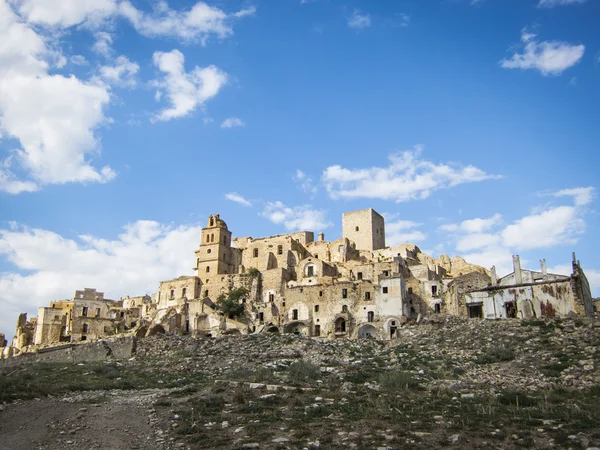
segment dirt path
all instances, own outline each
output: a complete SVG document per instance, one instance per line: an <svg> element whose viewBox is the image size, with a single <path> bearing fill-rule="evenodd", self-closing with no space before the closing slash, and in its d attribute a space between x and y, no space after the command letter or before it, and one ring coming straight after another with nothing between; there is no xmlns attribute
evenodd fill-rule
<svg viewBox="0 0 600 450"><path fill-rule="evenodd" d="M162 428L166 424L152 407L152 402L160 395L160 391L113 391L105 393L91 392L64 397L24 401L8 405L0 415L0 450L29 450L34 449L55 450L72 448L77 449L104 449L108 450L133 449L158 449L165 450L173 448L177 445L167 438Z"/></svg>

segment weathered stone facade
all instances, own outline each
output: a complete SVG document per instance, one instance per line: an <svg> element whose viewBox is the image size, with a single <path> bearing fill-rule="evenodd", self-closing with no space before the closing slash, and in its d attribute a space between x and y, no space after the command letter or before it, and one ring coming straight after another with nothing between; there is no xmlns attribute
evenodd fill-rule
<svg viewBox="0 0 600 450"><path fill-rule="evenodd" d="M395 338L399 327L407 321L426 315L437 314L487 318L562 316L574 314L591 316L594 312L589 286L578 261L573 260L573 273L571 277L547 274L544 261L541 272L521 270L519 258L515 256L515 271L498 281L493 267L491 272L479 266L470 265L463 258L442 255L437 260L424 254L415 245L405 244L385 248L384 218L371 208L343 214L343 237L327 242L322 232L315 241L313 232L306 231L261 238L244 237L232 239L232 233L219 215L211 215L201 233L199 246L195 252L194 275L160 282L158 292L152 296L128 297L116 301L105 299L104 294L93 289L76 291L73 299L52 302L48 308L40 308L37 317L28 322L25 314L20 315L12 347L5 347L3 354L25 351L32 346L97 339L130 330L138 336L167 332L203 335L244 334L269 332L292 333L325 338L374 338L387 340ZM238 313L224 313L223 302L234 292Z"/></svg>

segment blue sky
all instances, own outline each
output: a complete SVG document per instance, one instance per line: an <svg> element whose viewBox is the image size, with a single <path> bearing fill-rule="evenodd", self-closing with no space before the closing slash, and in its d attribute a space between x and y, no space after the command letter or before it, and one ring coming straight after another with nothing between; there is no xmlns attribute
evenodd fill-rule
<svg viewBox="0 0 600 450"><path fill-rule="evenodd" d="M371 207L386 215L388 243L412 242L434 256L444 253L508 273L512 254L520 254L525 267L536 269L542 257L554 271L568 272L571 252L575 250L598 296L600 288L596 171L600 138L600 3L596 0L452 0L374 1L290 0L213 2L132 0L0 0L0 211L0 331L11 336L18 311L34 315L37 307L86 287L97 287L111 298L155 292L159 281L191 272L193 253L208 215L219 212L236 236L266 236L301 229L324 231L328 240L340 237L342 212Z"/></svg>

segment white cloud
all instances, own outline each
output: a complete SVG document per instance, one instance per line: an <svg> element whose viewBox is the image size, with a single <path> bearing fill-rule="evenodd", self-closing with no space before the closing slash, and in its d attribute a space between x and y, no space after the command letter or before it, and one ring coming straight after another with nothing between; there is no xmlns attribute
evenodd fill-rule
<svg viewBox="0 0 600 450"><path fill-rule="evenodd" d="M371 20L369 14L361 15L359 11L355 9L353 12L352 16L348 18L348 27L356 29L362 29L371 26Z"/></svg>
<svg viewBox="0 0 600 450"><path fill-rule="evenodd" d="M114 65L101 66L99 69L101 78L111 85L114 85L126 87L134 87L136 84L135 76L139 70L139 65L136 63L131 61L125 56L118 56L114 62Z"/></svg>
<svg viewBox="0 0 600 450"><path fill-rule="evenodd" d="M363 169L347 169L337 165L328 167L323 173L322 179L331 197L335 199L344 198L373 198L396 201L397 203L426 198L435 190L446 189L461 184L475 182L499 177L485 172L471 165L464 167L437 164L419 158L424 147L418 145L412 150L390 155L390 165L386 167L375 167Z"/></svg>
<svg viewBox="0 0 600 450"><path fill-rule="evenodd" d="M85 22L96 25L103 20L117 12L117 4L115 0L62 0L58 1L38 0L15 0L19 13L26 18L28 22L41 25L66 28Z"/></svg>
<svg viewBox="0 0 600 450"><path fill-rule="evenodd" d="M575 207L569 206L562 206L546 210L541 213L528 216L514 222L503 230L501 235L506 246L521 249L528 249L550 247L559 244L573 244L577 242L579 237L585 230L585 222L579 215L578 211Z"/></svg>
<svg viewBox="0 0 600 450"><path fill-rule="evenodd" d="M220 127L228 129L236 127L244 127L245 123L240 119L236 117L232 117L225 119L222 123Z"/></svg>
<svg viewBox="0 0 600 450"><path fill-rule="evenodd" d="M252 203L240 195L234 192L226 194L225 193L225 198L245 206L252 206Z"/></svg>
<svg viewBox="0 0 600 450"><path fill-rule="evenodd" d="M228 75L213 65L202 68L196 67L190 72L186 72L184 66L184 55L176 49L169 52L155 52L152 60L159 70L165 74L162 80L154 82L155 86L163 90L171 106L154 116L155 120L165 121L186 116L195 110L198 106L202 106L208 100L217 95L220 90L227 82Z"/></svg>
<svg viewBox="0 0 600 450"><path fill-rule="evenodd" d="M110 56L112 52L112 46L113 38L111 34L107 32L103 31L98 31L100 32L95 33L95 42L92 48L93 51L106 57Z"/></svg>
<svg viewBox="0 0 600 450"><path fill-rule="evenodd" d="M71 63L75 65L82 66L88 65L88 61L86 59L83 55L74 55L69 58L69 59Z"/></svg>
<svg viewBox="0 0 600 450"><path fill-rule="evenodd" d="M578 4L582 4L586 2L588 0L540 0L538 6L541 7L547 7L549 8L557 6L567 5Z"/></svg>
<svg viewBox="0 0 600 450"><path fill-rule="evenodd" d="M204 46L211 35L221 39L226 38L234 33L230 22L235 19L255 14L256 9L253 7L244 9L232 14L228 14L218 8L210 6L203 2L198 2L188 11L175 11L169 8L166 2L160 2L151 15L138 10L129 1L124 1L119 4L119 14L128 19L140 34L151 37L164 36L172 36L187 40L197 40Z"/></svg>
<svg viewBox="0 0 600 450"><path fill-rule="evenodd" d="M512 266L511 255L520 251L553 247L563 245L572 245L576 244L585 230L586 225L584 218L585 210L581 206L588 204L593 196L593 188L576 188L562 190L550 195L558 197L572 197L575 206L546 206L505 226L501 215L497 214L487 219L474 219L455 224L441 226L439 230L458 234L455 244L455 248L467 261L487 267L495 264L499 269L499 273L508 273Z"/></svg>
<svg viewBox="0 0 600 450"><path fill-rule="evenodd" d="M74 182L106 182L115 177L115 172L108 166L98 170L90 165L90 157L99 154L100 145L94 131L106 121L103 111L111 98L106 87L83 81L74 76L49 75L53 63L62 65L64 60L46 44L45 40L15 14L5 0L0 0L0 135L19 140L21 147L0 165L0 190L12 193L34 190L43 184ZM30 179L22 180L23 175Z"/></svg>
<svg viewBox="0 0 600 450"><path fill-rule="evenodd" d="M580 188L564 189L559 191L552 194L554 197L572 196L574 200L576 206L584 206L588 204L593 200L595 188L591 187L578 187Z"/></svg>
<svg viewBox="0 0 600 450"><path fill-rule="evenodd" d="M423 224L408 220L391 220L385 224L386 238L386 246L392 246L405 243L412 243L412 244L424 241L427 238L426 234L416 228L418 228ZM386 215L387 218L390 215Z"/></svg>
<svg viewBox="0 0 600 450"><path fill-rule="evenodd" d="M314 231L326 229L332 225L326 218L326 212L322 210L314 210L310 205L306 205L294 207L288 207L279 201L267 203L261 215L276 224L283 224L288 231Z"/></svg>
<svg viewBox="0 0 600 450"><path fill-rule="evenodd" d="M127 295L140 295L155 292L160 281L183 275L191 275L194 248L198 244L201 230L201 225L174 227L165 226L153 221L138 221L124 227L124 231L117 239L109 240L83 235L75 239L68 239L52 231L14 226L10 229L0 230L0 254L15 266L16 271L0 273L0 303L4 309L0 319L0 331L12 336L17 315L21 312L28 312L30 317L36 315L37 307L47 306L50 301L72 297L75 290L85 287L93 287L105 292L107 297L114 299Z"/></svg>
<svg viewBox="0 0 600 450"><path fill-rule="evenodd" d="M302 191L306 193L311 195L311 199L317 194L318 189L313 180L310 176L306 174L301 170L297 169L293 177L293 181L297 184Z"/></svg>
<svg viewBox="0 0 600 450"><path fill-rule="evenodd" d="M559 75L565 70L573 66L580 61L584 53L585 45L572 45L568 43L559 41L545 41L539 42L535 40L536 35L528 32L524 29L522 32L521 39L524 44L524 49L523 53L515 53L511 58L500 61L502 67L509 69L535 69L539 71L544 75Z"/></svg>
<svg viewBox="0 0 600 450"><path fill-rule="evenodd" d="M484 233L474 233L466 236L462 237L457 241L456 246L456 250L462 253L489 247L493 245L499 244L501 240L500 236L494 234Z"/></svg>
<svg viewBox="0 0 600 450"><path fill-rule="evenodd" d="M231 22L244 17L254 15L256 11L255 7L246 8L231 14L225 12L217 7L213 7L201 1L194 4L189 10L179 11L171 9L165 1L158 1L150 14L139 10L126 0L62 0L53 2L48 0L13 0L17 5L20 14L32 23L49 27L66 28L81 24L97 29L106 19L121 17L127 19L140 34L151 37L166 36L175 37L186 40L197 40L204 45L211 35L223 39L233 34Z"/></svg>
<svg viewBox="0 0 600 450"><path fill-rule="evenodd" d="M448 224L440 226L440 230L444 231L453 232L460 231L468 233L481 233L486 231L490 229L499 224L502 220L502 214L496 214L491 217L483 219L482 218L478 218L466 220L458 224Z"/></svg>

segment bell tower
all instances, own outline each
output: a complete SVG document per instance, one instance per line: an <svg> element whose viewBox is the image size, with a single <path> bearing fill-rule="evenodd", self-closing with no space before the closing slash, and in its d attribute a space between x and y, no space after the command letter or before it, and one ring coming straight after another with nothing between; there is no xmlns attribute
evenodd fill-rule
<svg viewBox="0 0 600 450"><path fill-rule="evenodd" d="M219 274L229 274L233 273L233 263L231 247L231 233L228 229L226 224L217 214L209 216L207 227L202 229L200 247L195 251L197 276L204 280L209 279L213 276Z"/></svg>

